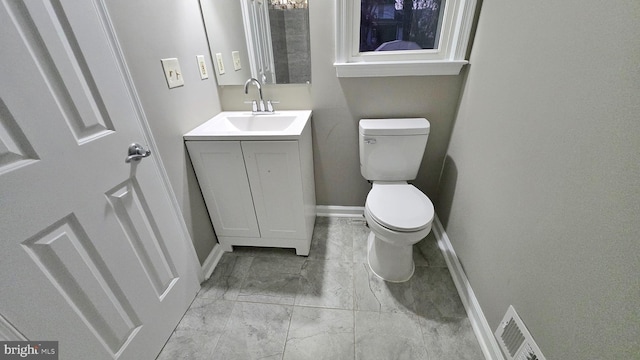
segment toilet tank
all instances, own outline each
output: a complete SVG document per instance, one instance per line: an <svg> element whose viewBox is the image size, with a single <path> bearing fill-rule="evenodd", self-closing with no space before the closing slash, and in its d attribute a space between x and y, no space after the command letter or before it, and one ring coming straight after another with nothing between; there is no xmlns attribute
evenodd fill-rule
<svg viewBox="0 0 640 360"><path fill-rule="evenodd" d="M373 181L393 181L412 180L416 178L424 153L431 124L425 118L401 118L399 119L362 119L359 123L359 149L361 174L365 179Z"/></svg>

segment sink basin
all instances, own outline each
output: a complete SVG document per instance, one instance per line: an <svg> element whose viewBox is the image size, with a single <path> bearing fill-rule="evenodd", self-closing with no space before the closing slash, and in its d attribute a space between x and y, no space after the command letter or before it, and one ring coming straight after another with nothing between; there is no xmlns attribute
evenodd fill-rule
<svg viewBox="0 0 640 360"><path fill-rule="evenodd" d="M269 118L265 118L262 116L244 116L240 115L238 116L227 116L226 119L230 126L234 127L240 131L283 131L293 124L297 116L292 115L288 116L284 115L278 116L273 116Z"/></svg>
<svg viewBox="0 0 640 360"><path fill-rule="evenodd" d="M299 139L305 127L309 122L311 115L311 110L293 110L291 111L278 111L273 114L258 115L254 115L250 112L232 111L222 112L191 131L184 135L184 140L276 140Z"/></svg>

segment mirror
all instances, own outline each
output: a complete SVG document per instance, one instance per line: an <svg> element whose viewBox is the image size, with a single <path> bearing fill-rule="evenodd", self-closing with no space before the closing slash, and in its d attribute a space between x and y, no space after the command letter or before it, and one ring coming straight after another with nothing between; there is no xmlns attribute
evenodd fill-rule
<svg viewBox="0 0 640 360"><path fill-rule="evenodd" d="M243 85L246 80L253 76L264 84L308 83L311 79L308 0L200 0L200 4L218 85Z"/></svg>

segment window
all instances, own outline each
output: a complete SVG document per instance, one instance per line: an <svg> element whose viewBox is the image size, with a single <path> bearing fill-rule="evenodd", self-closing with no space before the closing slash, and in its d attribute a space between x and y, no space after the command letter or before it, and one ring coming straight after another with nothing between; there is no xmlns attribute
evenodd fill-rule
<svg viewBox="0 0 640 360"><path fill-rule="evenodd" d="M436 49L439 41L440 28L445 1L441 0L361 0L359 32L360 32L359 47L359 52L380 51L392 51L403 50L412 51L426 49Z"/></svg>
<svg viewBox="0 0 640 360"><path fill-rule="evenodd" d="M337 0L336 57L335 67L338 77L394 76L421 75L457 75L463 65L468 63L464 58L466 52L476 0Z"/></svg>

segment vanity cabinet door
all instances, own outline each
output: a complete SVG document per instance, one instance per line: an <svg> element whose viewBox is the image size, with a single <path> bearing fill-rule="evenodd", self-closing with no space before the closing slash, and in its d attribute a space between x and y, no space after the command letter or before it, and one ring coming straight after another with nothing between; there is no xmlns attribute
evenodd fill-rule
<svg viewBox="0 0 640 360"><path fill-rule="evenodd" d="M243 237L261 237L256 218L240 143L239 141L186 141L187 146L210 217L218 236Z"/></svg>
<svg viewBox="0 0 640 360"><path fill-rule="evenodd" d="M262 238L287 239L304 239L306 235L304 213L302 179L298 141L242 141L242 148L258 221Z"/></svg>

